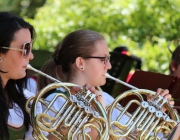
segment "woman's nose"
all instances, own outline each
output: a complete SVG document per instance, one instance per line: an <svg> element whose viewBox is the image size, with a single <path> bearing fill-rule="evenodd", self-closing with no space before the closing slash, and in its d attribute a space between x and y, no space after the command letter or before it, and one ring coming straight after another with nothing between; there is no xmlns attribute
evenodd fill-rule
<svg viewBox="0 0 180 140"><path fill-rule="evenodd" d="M107 66L108 69L111 69L112 67L111 63L109 62L111 61L108 61Z"/></svg>
<svg viewBox="0 0 180 140"><path fill-rule="evenodd" d="M33 51L30 51L29 58L29 60L32 60L34 57L33 53L31 52Z"/></svg>

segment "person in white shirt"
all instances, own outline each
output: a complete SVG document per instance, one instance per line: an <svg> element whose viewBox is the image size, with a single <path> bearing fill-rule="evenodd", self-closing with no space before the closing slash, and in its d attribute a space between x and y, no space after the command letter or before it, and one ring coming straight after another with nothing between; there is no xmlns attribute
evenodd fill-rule
<svg viewBox="0 0 180 140"><path fill-rule="evenodd" d="M36 95L37 93L37 82L34 78L30 77L27 79L27 88L28 90Z"/></svg>
<svg viewBox="0 0 180 140"><path fill-rule="evenodd" d="M30 140L34 140L32 133L33 128L32 128L30 120L30 116L28 112L26 112L25 106L28 99L35 96L35 91L31 92L26 89L27 78L27 74L26 69L29 63L34 57L31 50L35 35L35 31L33 26L19 17L11 13L7 12L0 12L0 127L0 140L8 140L6 139L14 140L21 139ZM38 114L42 112L42 107L40 103L38 103L36 112L34 113ZM51 139L51 134L46 136Z"/></svg>
<svg viewBox="0 0 180 140"><path fill-rule="evenodd" d="M77 30L69 34L60 42L56 48L54 59L49 60L42 68L41 71L61 81L66 82L73 83L82 87L87 84L90 84L90 86L95 87L104 85L106 81L106 77L105 75L111 67L109 52L107 43L102 35L94 31L88 30ZM102 97L100 102L106 106L112 103L115 100L105 92L101 92L94 90L95 94ZM42 89L50 83L53 82L42 76L38 77L38 90ZM168 99L172 98L167 89L162 92L162 90L157 90L157 94L160 94L164 96L164 98ZM46 99L50 101L55 94L54 92ZM112 116L117 117L117 112L113 112ZM61 104L61 100L57 101L57 105ZM174 101L168 102L173 105ZM127 115L124 119L124 122L127 118ZM58 105L57 108L58 111Z"/></svg>
<svg viewBox="0 0 180 140"><path fill-rule="evenodd" d="M33 26L25 21L21 18L17 16L7 12L0 12L0 103L0 139L33 139L32 134L32 128L30 125L30 118L29 114L25 110L25 104L27 100L27 95L29 96L31 93L24 89L24 86L26 78L26 68L29 61L33 59L33 55L31 51L32 47L32 44L34 40L34 30Z"/></svg>

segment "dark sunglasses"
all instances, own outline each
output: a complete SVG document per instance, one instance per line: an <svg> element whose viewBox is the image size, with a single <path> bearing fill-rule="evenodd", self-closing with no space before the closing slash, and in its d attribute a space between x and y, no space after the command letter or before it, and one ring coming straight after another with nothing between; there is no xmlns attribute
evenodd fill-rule
<svg viewBox="0 0 180 140"><path fill-rule="evenodd" d="M107 65L108 61L110 61L110 56L101 57L95 56L88 56L86 57L82 57L85 58L92 58L99 59L103 60L105 65Z"/></svg>
<svg viewBox="0 0 180 140"><path fill-rule="evenodd" d="M22 57L25 58L28 56L32 48L32 42L28 43L26 43L24 44L22 49L9 47L0 47L2 48L12 50L21 51L22 53Z"/></svg>

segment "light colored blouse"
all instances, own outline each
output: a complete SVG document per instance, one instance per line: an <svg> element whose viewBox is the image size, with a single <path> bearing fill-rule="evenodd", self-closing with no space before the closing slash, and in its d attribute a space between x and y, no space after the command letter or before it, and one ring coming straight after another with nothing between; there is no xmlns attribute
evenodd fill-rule
<svg viewBox="0 0 180 140"><path fill-rule="evenodd" d="M13 108L8 110L10 111L9 112L10 114L8 118L8 125L9 125L15 128L19 128L23 125L24 121L24 116L22 111L18 106L17 104L13 104ZM28 130L25 134L25 140L34 140L34 138L32 136L32 130L33 130L32 126L29 126L29 132ZM34 96L36 95L32 93L25 89L24 92L24 94L27 99L33 96ZM40 104L39 104L37 108L37 113L38 113L42 112L42 108Z"/></svg>

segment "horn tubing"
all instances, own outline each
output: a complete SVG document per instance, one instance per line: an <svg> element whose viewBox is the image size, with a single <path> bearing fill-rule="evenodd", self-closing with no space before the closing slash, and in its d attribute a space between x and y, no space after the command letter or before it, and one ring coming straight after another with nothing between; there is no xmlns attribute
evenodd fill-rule
<svg viewBox="0 0 180 140"><path fill-rule="evenodd" d="M55 137L62 139L65 139L72 140L77 136L78 140L81 136L82 139L86 138L86 136L90 139L93 137L88 134L86 135L85 129L89 126L93 128L97 131L99 139L100 140L108 139L109 137L109 129L107 121L107 116L105 110L101 104L101 103L96 100L92 100L95 96L95 94L91 93L89 93L81 89L81 92L78 93L80 96L83 95L81 98L74 101L72 101L63 95L64 99L66 100L65 102L60 108L59 111L53 110L56 108L51 108L51 106L55 101L59 95L55 95L55 98L49 102L49 104L44 103L47 101L41 97L48 91L54 88L58 88L60 86L64 84L65 87L68 88L68 86L76 86L80 87L80 86L70 83L68 83L62 82L38 70L34 68L30 65L28 63L27 68L27 69L31 70L52 80L59 83L55 83L48 85L39 92L33 100L32 108L28 108L28 106L26 103L26 110L31 113L31 120L34 128L33 137L38 140L41 139L46 140L46 139L45 135L40 131L43 130L48 133L49 133L53 132ZM40 102L45 106L47 111L49 110L53 111L55 115L54 117L50 116L43 111L43 112L37 115L36 109L39 102ZM69 128L69 129L66 135L60 132L54 131L58 127L61 125L62 127L64 125ZM48 120L52 120L56 119L57 123L53 124L55 122L47 123L43 119L39 119L41 116L47 118ZM88 102L89 104L90 109L85 110L87 109L86 105L80 107L78 102L84 102L82 103ZM60 110L64 110L66 114L62 113ZM68 93L71 94L70 90L68 90ZM71 117L71 120L68 120L69 117ZM87 98L91 99L89 102ZM92 108L93 112L90 112ZM94 122L98 124L96 126ZM81 131L83 133L77 133ZM29 101L29 99L27 103L31 102ZM47 125L51 127L46 127ZM69 96L73 96L75 95L71 95ZM50 104L50 109L49 107ZM43 124L41 125L38 124ZM62 121L62 125L61 124Z"/></svg>
<svg viewBox="0 0 180 140"><path fill-rule="evenodd" d="M34 68L29 64L28 64L26 69L32 70L33 71L51 80L55 82L56 83L62 83L61 81L54 78L42 72L41 71ZM65 86L70 86L70 87L74 86L79 87L82 89L82 87L78 85L70 83L66 83L64 82L62 82L67 85Z"/></svg>
<svg viewBox="0 0 180 140"><path fill-rule="evenodd" d="M105 74L106 78L107 78L111 79L124 85L132 89L138 89L138 88L126 83L127 82L124 82L118 79L111 76L111 75L107 73Z"/></svg>
<svg viewBox="0 0 180 140"><path fill-rule="evenodd" d="M105 74L106 78L107 78L111 79L124 85L132 89L138 89L138 88L126 83L127 82L124 82L118 79L111 76L111 75L107 73ZM180 106L176 106L170 105L172 108L176 109L180 109ZM170 101L174 99L172 97Z"/></svg>
<svg viewBox="0 0 180 140"><path fill-rule="evenodd" d="M27 65L27 69L37 72L37 73L42 75L51 80L58 83L60 83L62 82L58 80L40 71L34 68L29 64Z"/></svg>

